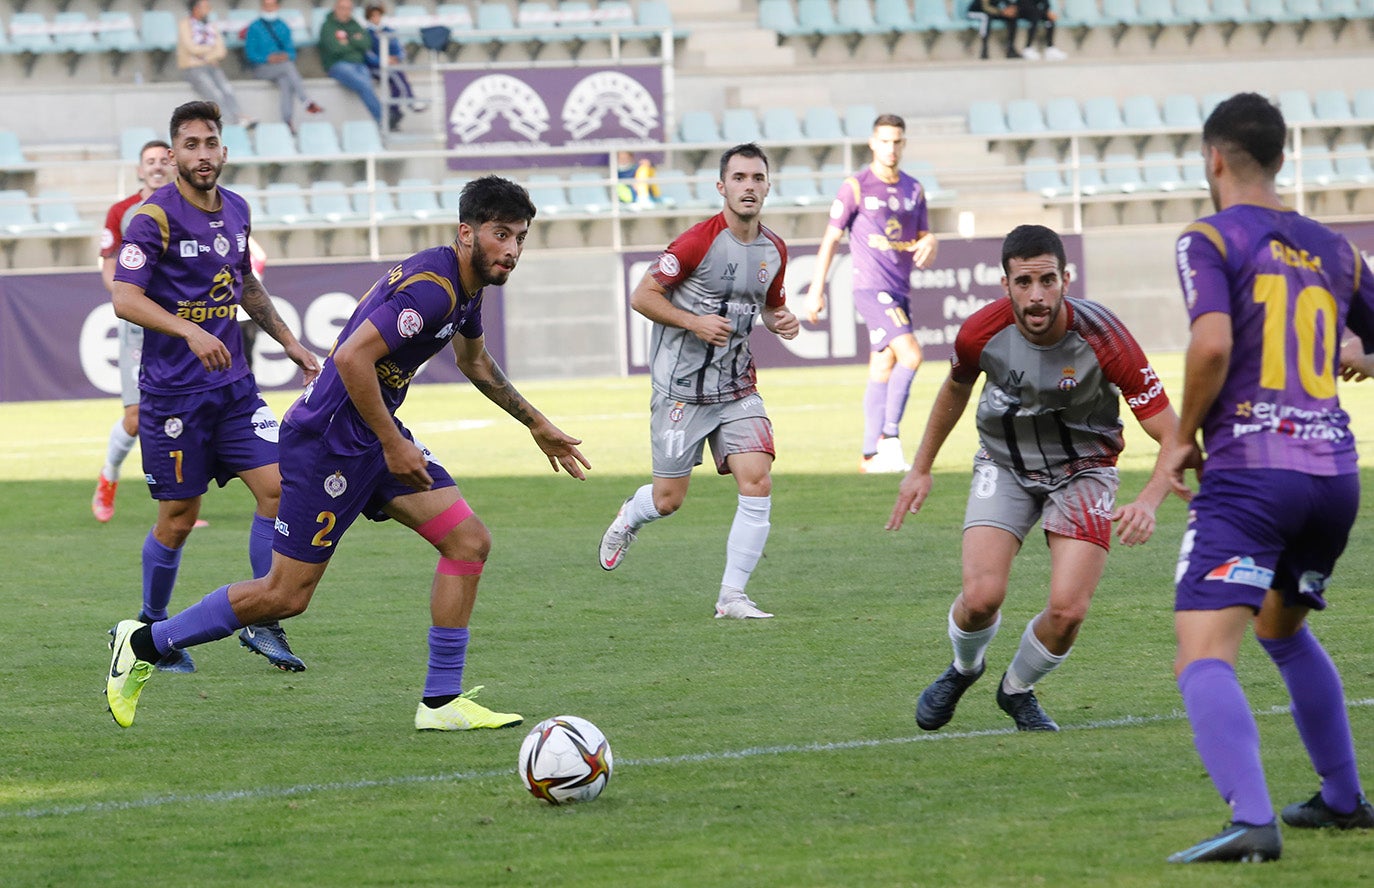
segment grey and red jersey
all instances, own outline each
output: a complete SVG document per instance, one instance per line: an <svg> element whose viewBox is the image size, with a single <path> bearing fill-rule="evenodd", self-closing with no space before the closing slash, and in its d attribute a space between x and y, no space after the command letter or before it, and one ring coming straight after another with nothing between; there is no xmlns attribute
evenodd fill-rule
<svg viewBox="0 0 1374 888"><path fill-rule="evenodd" d="M912 246L921 233L929 230L928 212L925 192L917 179L900 171L897 182L889 183L879 178L869 166L844 181L830 210L828 227L850 231L850 249L853 265L853 289L856 293L885 291L897 296L907 296L910 290L910 279L914 257Z"/></svg>
<svg viewBox="0 0 1374 888"><path fill-rule="evenodd" d="M786 300L783 284L788 253L782 239L763 225L754 241L743 244L731 233L723 213L694 225L673 241L659 257L649 272L664 289L674 306L697 315L718 314L732 321L733 327L727 346L720 348L707 344L686 329L654 324L649 362L654 390L675 400L694 403L716 403L742 398L756 391L756 371L748 338L762 310L782 307Z"/></svg>
<svg viewBox="0 0 1374 888"><path fill-rule="evenodd" d="M1348 324L1369 349L1374 346L1374 282L1360 254L1346 238L1295 212L1238 204L1190 225L1176 242L1178 274L1191 321L1215 311L1229 316L1233 340L1225 381L1202 422L1207 468L1273 468L1328 476L1356 472L1355 441L1337 395L1338 355L1342 334Z"/></svg>
<svg viewBox="0 0 1374 888"><path fill-rule="evenodd" d="M1140 346L1117 317L1104 306L1088 300L1065 298L1063 309L1068 315L1067 333L1053 346L1038 346L1027 340L1016 326L1010 298L1002 298L978 310L962 326L956 338L951 376L957 383L972 384L981 372L987 376L975 415L981 444L993 461L1025 477L1052 484L1085 468L1115 465L1124 444L1118 399L1123 396L1139 421L1150 418L1168 407L1168 396Z"/></svg>

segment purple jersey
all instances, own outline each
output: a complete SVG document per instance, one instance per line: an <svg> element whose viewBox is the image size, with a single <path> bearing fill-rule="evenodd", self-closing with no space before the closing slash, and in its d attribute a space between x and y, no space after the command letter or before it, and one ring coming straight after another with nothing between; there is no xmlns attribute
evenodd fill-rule
<svg viewBox="0 0 1374 888"><path fill-rule="evenodd" d="M250 212L244 198L220 187L221 208L213 213L199 209L184 197L179 179L155 191L128 220L115 268L114 279L141 287L147 296L168 312L194 322L223 342L233 359L229 371L208 372L183 339L150 329L144 334L140 387L143 391L165 395L207 391L235 382L251 372L244 358L236 317L245 272L251 271L248 240L251 229Z"/></svg>
<svg viewBox="0 0 1374 888"><path fill-rule="evenodd" d="M393 417L404 400L411 380L422 365L447 345L456 334L474 340L484 335L481 320L482 290L472 295L464 293L460 282L458 258L452 245L421 251L393 267L372 286L341 331L335 343L345 341L364 321L371 321L391 351L375 364L383 400ZM298 429L328 438L335 452L354 455L375 447L377 438L351 402L333 360L332 355L325 361L319 376L286 413L284 422Z"/></svg>
<svg viewBox="0 0 1374 888"><path fill-rule="evenodd" d="M1298 213L1241 204L1195 222L1186 229L1175 245L1178 271L1191 321L1214 311L1230 316L1233 342L1224 384L1202 423L1207 469L1273 468L1326 476L1356 472L1355 443L1337 395L1339 344L1347 323L1367 343L1374 343L1374 282L1358 251L1346 239Z"/></svg>
<svg viewBox="0 0 1374 888"><path fill-rule="evenodd" d="M850 248L853 264L853 289L856 293L885 291L902 296L908 295L913 264L912 245L921 233L930 230L925 193L919 182L908 174L900 172L897 183L883 182L868 166L843 183L830 211L829 227L850 232Z"/></svg>

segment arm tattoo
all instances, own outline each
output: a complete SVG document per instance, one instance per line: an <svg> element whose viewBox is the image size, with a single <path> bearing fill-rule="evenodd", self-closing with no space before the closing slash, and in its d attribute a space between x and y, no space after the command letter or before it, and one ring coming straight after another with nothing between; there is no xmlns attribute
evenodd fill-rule
<svg viewBox="0 0 1374 888"><path fill-rule="evenodd" d="M286 345L288 340L282 337L289 335L289 331L273 305L267 292L255 275L245 275L241 303L245 311L260 328L280 344Z"/></svg>
<svg viewBox="0 0 1374 888"><path fill-rule="evenodd" d="M494 362L488 364L489 378L469 378L473 385L490 400L526 427L532 426L536 418L531 405L519 393L500 369Z"/></svg>

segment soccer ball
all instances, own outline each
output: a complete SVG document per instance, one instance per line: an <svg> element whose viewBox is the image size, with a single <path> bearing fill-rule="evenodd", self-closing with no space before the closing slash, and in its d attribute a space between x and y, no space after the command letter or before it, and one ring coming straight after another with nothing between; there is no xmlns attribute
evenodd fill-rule
<svg viewBox="0 0 1374 888"><path fill-rule="evenodd" d="M544 720L535 726L523 741L518 757L518 769L523 782L532 795L551 804L595 799L603 790L611 777L613 765L612 752L604 735L595 725L583 718L565 715Z"/></svg>

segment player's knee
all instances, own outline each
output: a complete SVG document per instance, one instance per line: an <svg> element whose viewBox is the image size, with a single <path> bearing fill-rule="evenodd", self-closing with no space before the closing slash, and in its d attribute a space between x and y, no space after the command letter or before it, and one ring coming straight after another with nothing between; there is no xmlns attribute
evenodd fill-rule
<svg viewBox="0 0 1374 888"><path fill-rule="evenodd" d="M1046 609L1044 616L1048 623L1044 628L1052 635L1059 639L1074 637L1086 618L1088 607L1087 602L1074 602L1067 604L1053 604Z"/></svg>
<svg viewBox="0 0 1374 888"><path fill-rule="evenodd" d="M962 611L970 624L980 626L989 624L995 619L1005 597L1005 587L1000 587L1000 591L993 587L966 586L961 595Z"/></svg>
<svg viewBox="0 0 1374 888"><path fill-rule="evenodd" d="M488 528L474 515L465 520L435 546L442 556L456 561L477 562L485 562L489 556L492 544L492 537Z"/></svg>

